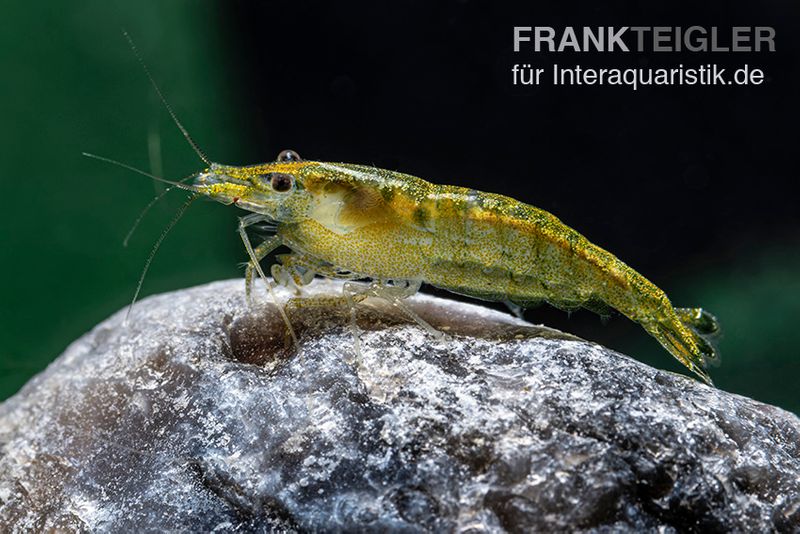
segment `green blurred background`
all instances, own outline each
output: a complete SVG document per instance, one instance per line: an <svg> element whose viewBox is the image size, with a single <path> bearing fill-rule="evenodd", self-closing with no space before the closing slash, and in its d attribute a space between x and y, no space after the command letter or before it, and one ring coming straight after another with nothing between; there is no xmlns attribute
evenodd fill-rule
<svg viewBox="0 0 800 534"><path fill-rule="evenodd" d="M130 300L139 274L153 242L182 201L181 195L170 195L151 211L125 249L121 241L140 211L161 187L145 178L81 156L83 151L105 155L150 171L149 139L160 138L164 175L179 178L201 168L201 163L174 128L157 101L121 32L123 27L134 37L142 55L147 57L176 110L210 153L241 158L240 120L224 80L228 76L219 34L214 32L215 4L181 1L159 2L92 2L21 4L7 11L0 51L4 72L0 108L2 112L2 187L8 196L2 212L2 316L0 324L0 397L6 398L63 351L68 344ZM171 235L153 264L142 295L171 290L217 279L240 276L238 262L244 259L235 230L235 213L211 202L189 211Z"/></svg>
<svg viewBox="0 0 800 534"><path fill-rule="evenodd" d="M121 241L142 208L162 188L140 176L80 156L85 150L175 178L197 171L202 166L165 114L120 32L123 27L129 31L178 115L206 152L218 161L246 163L269 159L301 138L271 133L279 144L262 146L263 137L252 136L251 109L242 105L234 80L248 79L236 60L236 34L218 21L225 2L76 2L68 5L27 3L6 7L0 52L4 73L0 96L3 206L1 239L0 398L7 398L62 352L67 345L129 301L145 258L157 236L183 200L180 194L171 195L151 211L126 249ZM774 236L743 236L740 248L655 273L675 303L701 304L719 315L726 333L720 344L724 365L711 371L718 387L799 412L800 330L795 323L800 314L800 257L795 234ZM196 204L171 233L154 262L143 289L143 296L242 275L238 264L246 258L234 229L237 212L209 202ZM611 327L587 326L584 318L554 324L634 356L654 366L679 372L683 370L637 327L617 317ZM361 157L356 151L329 159L374 163L374 154ZM531 311L530 320L550 322ZM364 142L373 135L365 129Z"/></svg>

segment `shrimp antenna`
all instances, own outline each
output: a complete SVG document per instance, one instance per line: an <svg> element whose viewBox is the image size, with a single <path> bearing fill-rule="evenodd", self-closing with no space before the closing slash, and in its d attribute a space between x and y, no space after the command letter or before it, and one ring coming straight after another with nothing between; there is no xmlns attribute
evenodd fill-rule
<svg viewBox="0 0 800 534"><path fill-rule="evenodd" d="M170 186L156 196L144 207L127 233L123 241L123 247L127 247L132 236L148 212L155 204L166 196L166 194L175 188L175 186ZM195 175L192 174L178 181L180 182L184 182Z"/></svg>
<svg viewBox="0 0 800 534"><path fill-rule="evenodd" d="M189 207L200 195L198 194L192 194L178 210L169 223L165 228L155 243L146 261L139 279L135 293L126 313L125 319L123 324L127 325L131 313L140 293L145 278L154 257L164 240L168 234L181 218Z"/></svg>
<svg viewBox="0 0 800 534"><path fill-rule="evenodd" d="M142 210L125 236L122 243L123 247L127 247L130 240L135 231L138 227L145 216L154 205L165 196L168 192L172 190L173 186L169 186L163 191L152 199Z"/></svg>
<svg viewBox="0 0 800 534"><path fill-rule="evenodd" d="M168 180L152 174L132 166L113 159L86 152L82 152L82 155L86 157L108 163L131 171L147 177L157 181L165 183L177 188L193 192L198 191L194 187L184 183ZM189 177L182 179L185 180Z"/></svg>
<svg viewBox="0 0 800 534"><path fill-rule="evenodd" d="M159 99L165 107L172 119L183 135L200 159L210 167L212 164L190 135L177 116L167 101L156 82L149 69L139 52L133 40L126 30L122 28L122 33L128 42L133 53L137 60L140 64L154 89Z"/></svg>

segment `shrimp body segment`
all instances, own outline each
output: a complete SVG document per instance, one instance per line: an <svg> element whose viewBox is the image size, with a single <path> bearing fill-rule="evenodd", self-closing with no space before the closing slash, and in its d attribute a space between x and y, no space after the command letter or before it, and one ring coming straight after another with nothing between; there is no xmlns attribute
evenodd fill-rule
<svg viewBox="0 0 800 534"><path fill-rule="evenodd" d="M352 277L420 283L424 282L443 289L484 300L506 302L526 308L544 302L568 310L584 307L601 313L611 307L639 324L679 361L707 382L711 382L704 368L717 354L707 339L719 330L715 318L700 308L674 308L663 291L613 255L592 243L548 212L504 196L460 187L434 184L406 174L361 165L280 159L276 162L242 167L214 165L196 176L194 190L222 202L236 205L277 223L276 236L298 256L329 276L341 271Z"/></svg>

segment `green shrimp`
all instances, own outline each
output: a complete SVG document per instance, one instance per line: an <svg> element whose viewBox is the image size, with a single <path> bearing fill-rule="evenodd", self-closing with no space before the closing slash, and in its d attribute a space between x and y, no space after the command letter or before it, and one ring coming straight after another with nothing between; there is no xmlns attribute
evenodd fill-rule
<svg viewBox="0 0 800 534"><path fill-rule="evenodd" d="M371 294L398 302L417 291L422 283L483 300L504 302L513 307L527 308L545 302L565 310L584 308L603 313L611 307L639 324L681 363L708 383L712 383L705 369L718 356L709 339L720 330L716 318L701 308L674 308L662 290L607 251L595 245L548 212L505 196L459 187L434 184L406 174L360 165L301 160L295 152L283 151L275 162L248 166L212 165L195 177L192 191L252 213L242 219L240 230L251 257L247 272L248 288L261 259L281 244L293 251L271 270L276 281L305 285L317 274L336 278L373 280ZM243 227L267 220L275 225L275 235L254 249L250 247Z"/></svg>
<svg viewBox="0 0 800 534"><path fill-rule="evenodd" d="M607 251L595 245L548 212L505 196L459 187L434 184L413 176L363 165L303 161L294 151L284 150L274 162L247 166L229 166L212 163L195 143L168 104L128 34L124 34L150 82L178 128L207 168L193 176L193 184L165 180L108 158L86 154L195 193L155 244L138 284L138 293L151 259L167 232L195 197L204 196L251 212L240 219L239 232L250 258L245 275L248 296L255 271L270 287L259 261L282 244L292 252L281 256L270 272L278 283L300 286L308 283L317 275L348 280L367 279L374 281L366 287L345 283L345 299L353 311L355 302L372 295L390 300L433 334L442 335L403 304L403 299L416 293L423 283L479 299L502 302L517 310L545 302L565 310L585 308L604 314L611 307L639 324L679 361L707 383L712 382L705 368L719 358L710 340L720 331L717 319L701 308L674 308L662 290ZM265 222L271 224L275 235L253 248L246 232L247 226ZM285 310L278 306L291 335L297 343Z"/></svg>

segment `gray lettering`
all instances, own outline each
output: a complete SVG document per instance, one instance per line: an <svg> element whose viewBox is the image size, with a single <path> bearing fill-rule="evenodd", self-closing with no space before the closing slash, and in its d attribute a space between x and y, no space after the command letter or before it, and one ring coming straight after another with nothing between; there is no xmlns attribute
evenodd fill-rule
<svg viewBox="0 0 800 534"><path fill-rule="evenodd" d="M687 29L684 35L684 42L686 49L692 52L706 51L707 47L706 30L700 26L692 26ZM693 42L691 37L696 33L700 33L703 37Z"/></svg>
<svg viewBox="0 0 800 534"><path fill-rule="evenodd" d="M555 47L554 41L555 33L554 29L551 27L537 27L535 29L535 52L541 52L541 43L546 42L548 46L547 52L553 52Z"/></svg>
<svg viewBox="0 0 800 534"><path fill-rule="evenodd" d="M571 47L573 51L580 52L580 45L578 41L577 37L574 31L573 27L569 26L565 28L565 29L559 44L558 48L558 52L563 52L566 47Z"/></svg>
<svg viewBox="0 0 800 534"><path fill-rule="evenodd" d="M622 35L630 28L626 27L623 27L616 31L612 33L614 27L608 27L607 30L608 43L607 50L608 52L614 51L615 46L619 47L621 51L627 52L630 50L622 39Z"/></svg>
<svg viewBox="0 0 800 534"><path fill-rule="evenodd" d="M762 44L766 43L768 46L768 51L773 52L775 51L775 45L774 41L775 35L775 29L771 27L756 27L755 30L756 35L755 42L755 51L761 51Z"/></svg>
<svg viewBox="0 0 800 534"><path fill-rule="evenodd" d="M530 32L532 28L530 27L518 27L514 26L514 52L520 52L520 43L524 41L530 41L530 36L523 36L521 32Z"/></svg>
<svg viewBox="0 0 800 534"><path fill-rule="evenodd" d="M670 27L653 27L653 52L667 52L672 51L672 48L664 43L669 43L670 37Z"/></svg>
<svg viewBox="0 0 800 534"><path fill-rule="evenodd" d="M587 27L583 27L583 51L585 52L590 49L590 41L593 45L595 50L600 52L604 52L604 31L603 27L597 27L597 34L593 33L591 28Z"/></svg>
<svg viewBox="0 0 800 534"><path fill-rule="evenodd" d="M732 51L737 52L747 52L751 51L751 46L749 46L749 42L750 34L749 36L750 27L732 27Z"/></svg>
<svg viewBox="0 0 800 534"><path fill-rule="evenodd" d="M637 51L641 52L644 51L644 34L650 31L651 27L641 27L635 26L637 27L631 27L630 29L637 34Z"/></svg>
<svg viewBox="0 0 800 534"><path fill-rule="evenodd" d="M717 27L711 27L711 51L716 52L725 52L729 51L729 47L718 45L718 36Z"/></svg>

